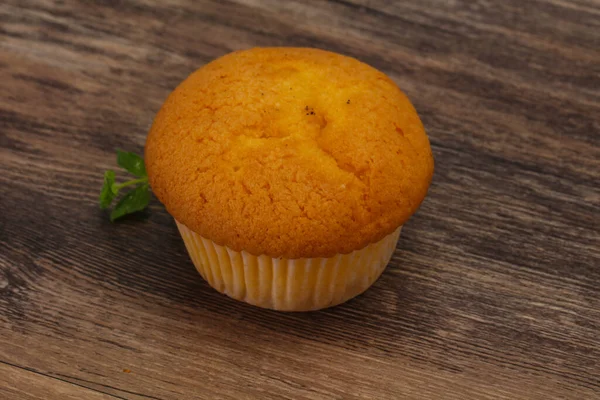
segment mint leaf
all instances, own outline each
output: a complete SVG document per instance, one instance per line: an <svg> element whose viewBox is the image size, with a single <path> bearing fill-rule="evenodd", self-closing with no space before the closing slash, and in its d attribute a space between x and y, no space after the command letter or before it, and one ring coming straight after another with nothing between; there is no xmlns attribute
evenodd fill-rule
<svg viewBox="0 0 600 400"><path fill-rule="evenodd" d="M130 152L125 152L117 149L117 161L118 165L132 174L138 177L146 177L147 175L143 158L134 153Z"/></svg>
<svg viewBox="0 0 600 400"><path fill-rule="evenodd" d="M115 179L115 172L111 170L106 170L104 177L104 182L99 199L101 209L105 209L108 208L112 202L117 192L114 191Z"/></svg>
<svg viewBox="0 0 600 400"><path fill-rule="evenodd" d="M138 186L124 195L111 212L110 216L110 220L113 221L126 215L142 210L147 207L150 200L149 186L147 183Z"/></svg>
<svg viewBox="0 0 600 400"><path fill-rule="evenodd" d="M148 178L143 159L134 153L117 150L117 164L137 177L135 179L131 179L121 183L117 183L115 179L115 172L111 170L105 172L103 185L99 199L100 207L104 209L108 208L121 191L128 187L133 187L134 189L125 194L113 209L110 215L110 220L113 221L125 215L142 210L147 207L150 199L150 190Z"/></svg>

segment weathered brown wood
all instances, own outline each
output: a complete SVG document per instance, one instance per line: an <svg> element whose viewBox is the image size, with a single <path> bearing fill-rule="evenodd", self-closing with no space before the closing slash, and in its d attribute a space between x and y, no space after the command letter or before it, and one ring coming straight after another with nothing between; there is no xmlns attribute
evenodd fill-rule
<svg viewBox="0 0 600 400"><path fill-rule="evenodd" d="M14 399L114 398L135 399L499 399L600 399L600 2L596 0L464 1L257 1L128 0L107 2L6 0L0 6L0 397ZM429 132L436 159L436 174L429 195L418 214L405 226L398 250L384 275L369 292L340 307L309 314L283 314L254 308L218 295L196 274L170 217L155 200L147 217L111 224L96 202L104 168L114 167L114 148L141 151L150 122L167 94L194 69L231 50L266 45L317 46L357 57L388 73L411 97Z"/></svg>
<svg viewBox="0 0 600 400"><path fill-rule="evenodd" d="M81 399L113 399L116 398L103 393L85 388L75 384L58 379L54 379L46 375L34 372L18 367L0 363L0 397L8 399L35 399L44 400L49 398L78 400Z"/></svg>

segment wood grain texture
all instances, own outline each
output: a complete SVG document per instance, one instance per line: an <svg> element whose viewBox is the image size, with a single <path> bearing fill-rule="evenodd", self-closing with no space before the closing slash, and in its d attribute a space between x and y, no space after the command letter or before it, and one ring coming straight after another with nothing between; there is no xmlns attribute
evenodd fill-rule
<svg viewBox="0 0 600 400"><path fill-rule="evenodd" d="M44 400L50 398L73 400L86 399L99 399L109 400L115 398L98 391L94 391L66 381L57 380L40 373L33 372L24 368L8 365L0 362L0 394L2 399L35 399Z"/></svg>
<svg viewBox="0 0 600 400"><path fill-rule="evenodd" d="M116 398L139 399L600 399L600 2L596 0L417 1L257 1L130 0L93 2L4 0L0 8L0 397L12 399ZM429 196L418 213L406 226L391 265L370 291L345 305L317 313L283 314L254 308L217 294L196 274L170 217L155 200L145 219L129 219L114 226L96 204L103 170L114 166L114 148L141 151L152 118L169 92L192 71L212 59L235 49L271 45L315 46L354 56L388 73L413 100L431 138L437 169Z"/></svg>

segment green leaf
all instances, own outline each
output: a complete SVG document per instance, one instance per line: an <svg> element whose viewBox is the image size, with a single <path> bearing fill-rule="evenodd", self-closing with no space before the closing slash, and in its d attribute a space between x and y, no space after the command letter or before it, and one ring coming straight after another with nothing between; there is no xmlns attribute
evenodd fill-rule
<svg viewBox="0 0 600 400"><path fill-rule="evenodd" d="M117 193L114 191L115 181L115 172L111 170L107 170L104 175L104 181L99 200L101 209L105 209L109 207Z"/></svg>
<svg viewBox="0 0 600 400"><path fill-rule="evenodd" d="M125 152L117 149L117 161L118 165L137 177L146 177L147 175L143 158L134 153L130 152Z"/></svg>
<svg viewBox="0 0 600 400"><path fill-rule="evenodd" d="M126 215L142 210L147 207L150 199L149 186L148 184L142 184L124 195L111 212L110 220L113 221Z"/></svg>

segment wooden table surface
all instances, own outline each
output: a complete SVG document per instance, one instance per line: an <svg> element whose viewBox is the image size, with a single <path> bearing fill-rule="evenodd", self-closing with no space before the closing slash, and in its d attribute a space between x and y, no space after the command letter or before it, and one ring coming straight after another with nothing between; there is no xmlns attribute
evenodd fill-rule
<svg viewBox="0 0 600 400"><path fill-rule="evenodd" d="M0 399L600 399L600 0L579 0L263 1L124 0L120 1L3 0L0 13ZM185 76L214 58L236 49L272 45L313 46L352 55L388 73L413 101L430 136L436 162L436 173L427 200L406 226L389 268L369 291L346 304L320 312L286 314L254 308L216 293L196 273L171 218L155 199L146 216L112 224L97 202L104 169L115 167L115 148L141 152L149 125L166 96Z"/></svg>

